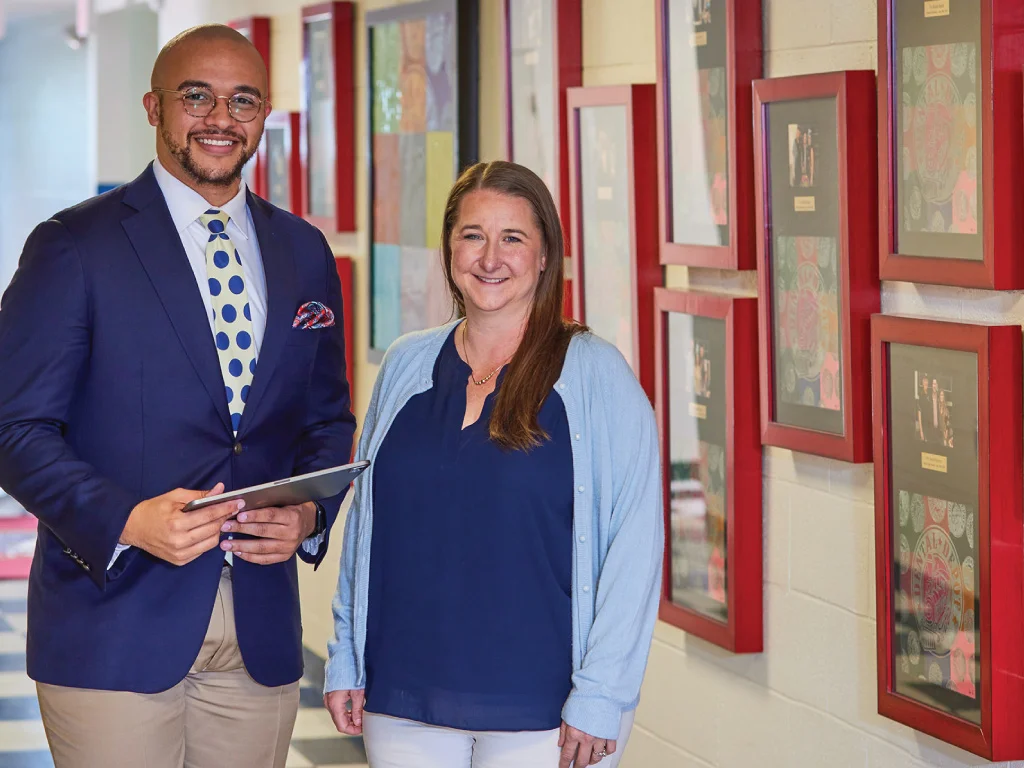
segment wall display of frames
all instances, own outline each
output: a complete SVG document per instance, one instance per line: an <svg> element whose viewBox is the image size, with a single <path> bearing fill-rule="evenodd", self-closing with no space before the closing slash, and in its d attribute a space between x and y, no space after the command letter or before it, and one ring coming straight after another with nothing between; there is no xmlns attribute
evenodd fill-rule
<svg viewBox="0 0 1024 768"><path fill-rule="evenodd" d="M256 48L263 59L268 71L268 84L271 65L270 18L254 16L230 21L229 26L244 35ZM243 179L251 192L266 199L265 172L260 154L258 151L243 168ZM264 99L270 94L263 94Z"/></svg>
<svg viewBox="0 0 1024 768"><path fill-rule="evenodd" d="M1024 48L1019 44L1020 4L1017 0L880 0L878 7L880 270L882 279L1001 289L1024 288L1024 262L1018 256L1024 244L1024 201L1017 188L1024 173L1024 112L1020 83L1024 60Z"/></svg>
<svg viewBox="0 0 1024 768"><path fill-rule="evenodd" d="M299 141L301 129L301 115L297 112L272 112L266 119L263 138L259 148L259 168L262 175L261 183L267 200L278 207L298 215L302 209L302 162Z"/></svg>
<svg viewBox="0 0 1024 768"><path fill-rule="evenodd" d="M354 385L357 379L354 364L354 349L355 345L354 332L354 273L353 258L345 256L335 257L336 267L341 284L341 291L343 308L342 317L344 323L345 341L346 371L350 392L350 400L354 405L355 399L355 392Z"/></svg>
<svg viewBox="0 0 1024 768"><path fill-rule="evenodd" d="M662 445L666 525L664 581L659 615L662 620L736 653L756 653L763 649L762 550L762 477L757 364L751 353L757 337L757 299L655 289L656 408Z"/></svg>
<svg viewBox="0 0 1024 768"><path fill-rule="evenodd" d="M371 360L378 363L387 347L402 334L440 324L452 315L448 298L439 255L444 207L451 187L459 172L477 160L478 88L478 6L476 0L429 0L367 13L369 70L370 166L370 334Z"/></svg>
<svg viewBox="0 0 1024 768"><path fill-rule="evenodd" d="M327 233L356 231L355 162L355 2L329 2L302 8L303 57L300 146L302 157L302 187L303 217Z"/></svg>
<svg viewBox="0 0 1024 768"><path fill-rule="evenodd" d="M657 178L655 86L641 85L570 89L567 93L570 170L569 238L572 251L573 315L600 336L616 345L632 366L649 397L654 398L653 301L654 287L662 283L662 269L658 260L657 219Z"/></svg>
<svg viewBox="0 0 1024 768"><path fill-rule="evenodd" d="M662 263L741 270L755 269L753 142L751 119L751 82L762 76L762 0L656 0L659 180Z"/></svg>
<svg viewBox="0 0 1024 768"><path fill-rule="evenodd" d="M1024 732L1018 721L1024 704L1024 657L1019 632L1024 619L1024 530L1022 520L1022 332L1019 326L985 326L878 315L871 318L874 421L878 713L995 762L1024 759Z"/></svg>
<svg viewBox="0 0 1024 768"><path fill-rule="evenodd" d="M870 355L870 316L881 309L875 244L877 239L875 76L873 71L841 72L757 81L754 85L754 112L757 248L760 295L765 298L760 307L761 418L763 443L854 462L871 460Z"/></svg>

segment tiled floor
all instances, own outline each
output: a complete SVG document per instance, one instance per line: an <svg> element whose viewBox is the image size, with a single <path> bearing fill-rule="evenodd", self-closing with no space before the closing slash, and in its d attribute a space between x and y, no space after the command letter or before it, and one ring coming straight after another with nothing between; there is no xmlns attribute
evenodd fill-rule
<svg viewBox="0 0 1024 768"><path fill-rule="evenodd" d="M34 683L25 675L26 581L0 581L0 768L53 768L39 714ZM300 706L286 768L367 768L362 739L339 736L322 702L323 661L307 650L306 657L306 674L300 686Z"/></svg>

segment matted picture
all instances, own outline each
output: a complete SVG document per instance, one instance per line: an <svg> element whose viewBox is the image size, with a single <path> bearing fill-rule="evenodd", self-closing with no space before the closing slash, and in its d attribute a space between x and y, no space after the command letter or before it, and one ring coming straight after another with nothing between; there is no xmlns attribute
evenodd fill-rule
<svg viewBox="0 0 1024 768"><path fill-rule="evenodd" d="M790 187L808 188L816 186L815 175L815 158L817 145L820 140L818 132L814 126L791 123L788 127Z"/></svg>

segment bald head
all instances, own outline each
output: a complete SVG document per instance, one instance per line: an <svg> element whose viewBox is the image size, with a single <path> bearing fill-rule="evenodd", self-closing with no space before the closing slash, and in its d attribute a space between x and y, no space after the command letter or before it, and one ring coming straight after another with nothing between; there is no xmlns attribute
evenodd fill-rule
<svg viewBox="0 0 1024 768"><path fill-rule="evenodd" d="M265 62L256 48L244 35L228 26L220 24L207 24L194 27L178 34L165 45L157 56L151 75L151 88L176 88L178 84L174 80L190 60L223 57L241 57L244 64L252 66L253 85L258 88L261 96L266 97L268 89L268 76Z"/></svg>

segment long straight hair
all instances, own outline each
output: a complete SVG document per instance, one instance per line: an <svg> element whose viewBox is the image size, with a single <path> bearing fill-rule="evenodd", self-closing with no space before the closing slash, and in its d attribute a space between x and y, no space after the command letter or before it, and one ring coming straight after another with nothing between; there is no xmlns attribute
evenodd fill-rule
<svg viewBox="0 0 1024 768"><path fill-rule="evenodd" d="M488 190L525 200L531 207L536 223L541 231L546 264L537 284L527 325L521 342L508 365L489 420L489 438L504 449L528 451L550 437L538 424L539 411L561 372L570 340L573 336L586 330L581 324L566 321L563 316L564 278L564 240L558 214L548 188L538 176L526 167L506 161L494 161L489 163L478 163L466 169L453 186L445 208L442 238L443 269L458 317L465 316L465 300L453 277L451 239L465 195L477 190Z"/></svg>

